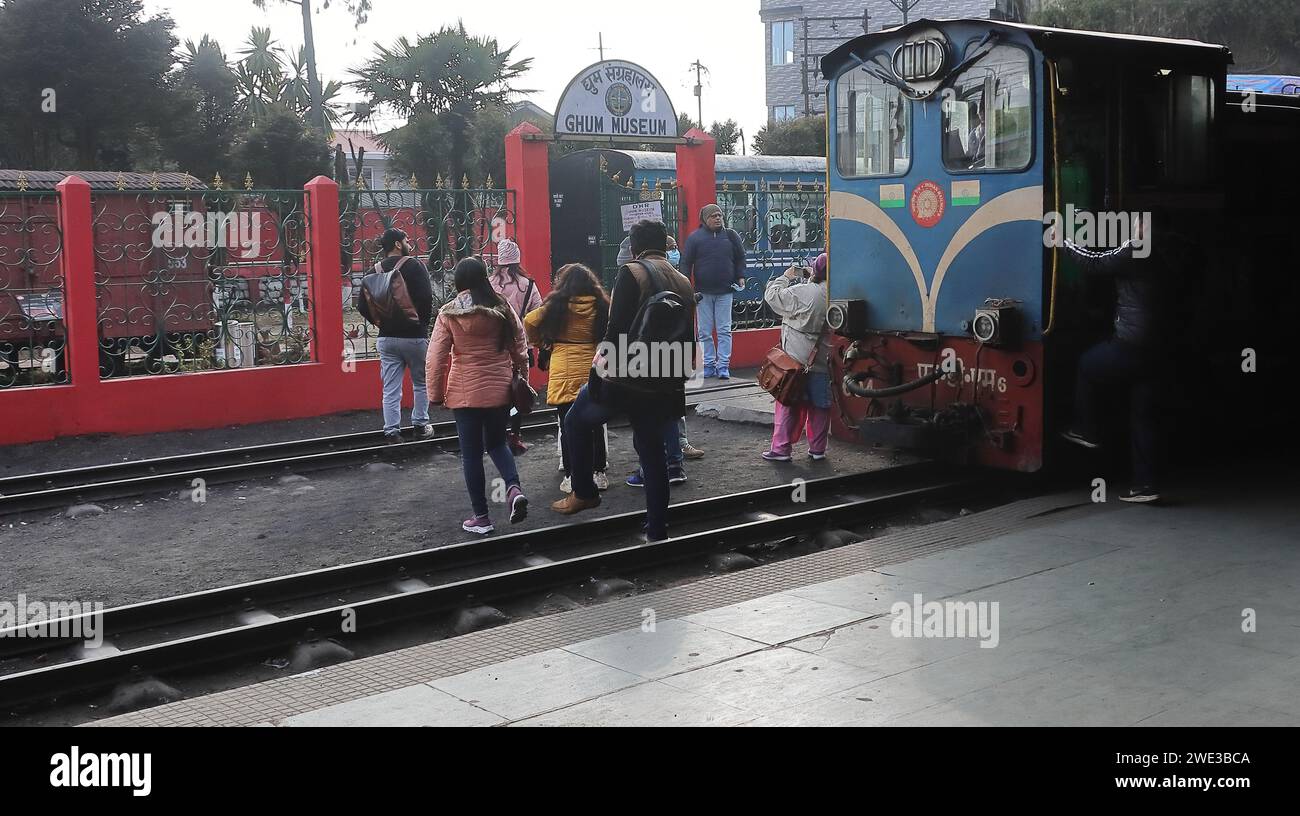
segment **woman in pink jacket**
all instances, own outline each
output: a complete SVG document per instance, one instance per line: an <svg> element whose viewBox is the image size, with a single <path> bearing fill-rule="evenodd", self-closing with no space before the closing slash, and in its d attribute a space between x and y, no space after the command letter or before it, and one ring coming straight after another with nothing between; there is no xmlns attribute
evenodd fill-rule
<svg viewBox="0 0 1300 816"><path fill-rule="evenodd" d="M521 251L518 244L508 239L503 239L497 243L496 268L490 279L492 287L512 308L521 321L528 314L542 305L542 298L534 280L528 277L521 265ZM523 443L520 433L523 418L517 416L511 420L508 440L512 451L517 455L523 454L529 447ZM529 369L533 364L533 351L528 347L527 352Z"/></svg>
<svg viewBox="0 0 1300 816"><path fill-rule="evenodd" d="M528 372L523 326L512 308L490 285L486 265L476 257L459 261L455 271L455 288L459 293L438 312L426 364L426 380L430 402L453 410L459 437L464 478L475 515L461 525L465 531L483 535L495 531L488 513L483 454L488 453L505 483L511 524L526 518L528 501L522 490L514 459L507 442L512 374Z"/></svg>

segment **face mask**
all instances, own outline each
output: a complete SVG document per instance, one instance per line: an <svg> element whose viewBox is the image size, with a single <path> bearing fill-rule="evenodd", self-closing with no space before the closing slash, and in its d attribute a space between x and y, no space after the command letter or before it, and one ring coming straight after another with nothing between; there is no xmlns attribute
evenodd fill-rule
<svg viewBox="0 0 1300 816"><path fill-rule="evenodd" d="M680 251L676 250L671 250L667 252L667 258L672 265L676 266L680 264Z"/></svg>

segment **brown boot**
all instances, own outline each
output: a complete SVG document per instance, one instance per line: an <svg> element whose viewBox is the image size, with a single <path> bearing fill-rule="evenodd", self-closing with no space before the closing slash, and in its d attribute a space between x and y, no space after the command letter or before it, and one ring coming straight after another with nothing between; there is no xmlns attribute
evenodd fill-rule
<svg viewBox="0 0 1300 816"><path fill-rule="evenodd" d="M563 499L553 503L551 506L552 510L562 515L571 515L600 506L601 500L599 496L592 499L582 499L575 494L569 495Z"/></svg>

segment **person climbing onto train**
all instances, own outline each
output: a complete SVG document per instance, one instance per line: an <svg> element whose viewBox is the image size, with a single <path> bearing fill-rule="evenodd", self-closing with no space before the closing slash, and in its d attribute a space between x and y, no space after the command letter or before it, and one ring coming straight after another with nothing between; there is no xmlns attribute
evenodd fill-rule
<svg viewBox="0 0 1300 816"><path fill-rule="evenodd" d="M702 209L700 216L701 225L686 239L682 254L681 270L703 296L698 306L698 339L703 348L704 378L730 379L729 366L732 349L732 308L734 294L745 287L746 262L744 246L739 234L725 226L723 210L716 204L709 204Z"/></svg>
<svg viewBox="0 0 1300 816"><path fill-rule="evenodd" d="M528 504L507 439L513 373L527 373L526 341L523 326L511 305L490 286L486 265L479 258L466 258L457 264L455 275L456 296L438 311L426 364L430 403L444 405L453 411L459 438L463 472L474 515L462 524L463 531L484 535L495 531L489 515L483 457L487 452L504 482L511 523L518 523L526 517Z"/></svg>
<svg viewBox="0 0 1300 816"><path fill-rule="evenodd" d="M791 462L793 446L807 430L809 458L815 461L825 460L829 436L832 399L829 362L832 346L827 317L829 300L826 282L828 262L827 255L823 253L815 261L809 277L804 277L807 268L795 266L769 281L764 298L769 307L783 318L781 330L781 349L794 359L809 365L804 400L793 407L776 402L773 435L769 449L761 457L775 462Z"/></svg>
<svg viewBox="0 0 1300 816"><path fill-rule="evenodd" d="M631 228L631 247L636 260L620 268L612 294L609 321L600 354L594 362L587 384L583 386L566 418L565 429L573 471L572 494L551 506L559 514L570 515L600 506L601 498L592 478L592 429L624 414L632 425L634 444L645 480L647 516L645 531L648 541L666 540L669 493L665 434L671 430L675 438L677 421L685 412L685 383L695 359L694 325L696 298L689 281L666 260L667 236L662 222L643 220ZM637 375L635 364L623 359L622 352L646 341L651 343L673 343L685 370L660 372L660 376ZM632 352L630 359L645 358Z"/></svg>
<svg viewBox="0 0 1300 816"><path fill-rule="evenodd" d="M405 373L410 371L414 396L412 415L415 439L428 439L434 435L429 416L424 362L428 349L429 328L433 310L433 294L429 271L415 256L415 248L404 231L393 228L383 232L379 245L385 256L362 282L363 291L357 302L358 311L363 318L378 328L377 350L379 354L385 441L391 444L400 442L402 389ZM376 291L377 276L390 276L396 268L402 279L403 287L385 286L383 297L403 301L383 310L372 309L371 295L367 294L367 280L373 285L369 288Z"/></svg>
<svg viewBox="0 0 1300 816"><path fill-rule="evenodd" d="M507 301L520 319L541 305L542 300L534 280L527 276L521 265L521 251L519 245L510 239L503 239L497 244L496 270L491 279L492 288ZM521 455L527 451L529 446L524 443L521 436L522 416L516 414L511 418L509 436L510 449L517 455ZM528 368L535 364L535 349L527 347Z"/></svg>
<svg viewBox="0 0 1300 816"><path fill-rule="evenodd" d="M1169 334L1164 319L1163 299L1168 283L1168 259L1165 252L1147 252L1154 231L1148 217L1134 216L1134 237L1108 252L1081 248L1069 240L1059 241L1053 232L1048 239L1063 246L1087 274L1114 278L1116 302L1112 337L1090 348L1080 358L1076 374L1075 409L1072 423L1061 435L1068 441L1092 450L1102 446L1100 417L1104 404L1119 396L1128 398L1133 485L1118 498L1129 503L1158 502L1159 414L1160 373L1168 358L1165 343Z"/></svg>
<svg viewBox="0 0 1300 816"><path fill-rule="evenodd" d="M610 299L594 272L582 264L570 264L560 269L556 277L555 287L539 307L526 315L524 323L528 341L543 354L549 353L548 369L547 403L555 406L561 430L581 387L586 383L599 341L605 336L609 318ZM593 450L593 479L598 490L608 490L607 427L603 424L593 429L590 440ZM559 489L566 494L572 492L572 470L566 437L561 431L561 471L564 475Z"/></svg>

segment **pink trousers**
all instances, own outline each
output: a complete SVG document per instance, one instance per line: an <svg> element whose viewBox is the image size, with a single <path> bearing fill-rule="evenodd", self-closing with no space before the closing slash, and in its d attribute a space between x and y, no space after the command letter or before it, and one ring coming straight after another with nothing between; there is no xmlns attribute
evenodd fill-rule
<svg viewBox="0 0 1300 816"><path fill-rule="evenodd" d="M809 442L809 453L824 454L826 451L830 428L830 408L818 408L806 402L790 408L778 402L775 405L775 418L771 449L775 453L786 455L791 454L792 446L800 440L806 428Z"/></svg>

